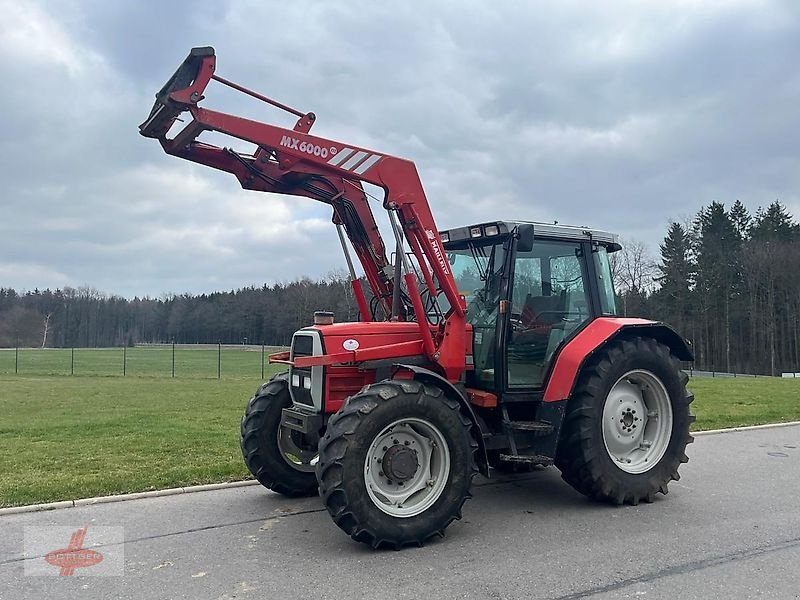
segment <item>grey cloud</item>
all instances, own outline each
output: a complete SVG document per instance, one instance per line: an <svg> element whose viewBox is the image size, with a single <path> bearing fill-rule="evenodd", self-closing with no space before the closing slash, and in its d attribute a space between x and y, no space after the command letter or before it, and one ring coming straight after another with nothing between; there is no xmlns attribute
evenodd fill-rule
<svg viewBox="0 0 800 600"><path fill-rule="evenodd" d="M790 1L681 1L651 4L621 1L594 6L581 2L486 3L250 2L141 3L67 2L14 3L4 8L13 16L25 9L29 22L40 18L55 35L53 48L36 46L38 53L4 45L16 34L0 25L0 44L12 57L0 69L7 88L1 99L0 284L26 288L86 284L125 295L222 289L304 275L318 276L342 264L326 206L240 191L235 180L171 158L136 133L155 92L193 45L216 45L220 73L319 116L314 133L414 159L441 227L501 217L590 224L642 239L655 248L669 218L692 214L705 202L741 199L753 208L779 198L800 213L800 172L797 150L800 38L800 9ZM292 119L219 88L209 89L208 103L223 110L292 125Z"/></svg>

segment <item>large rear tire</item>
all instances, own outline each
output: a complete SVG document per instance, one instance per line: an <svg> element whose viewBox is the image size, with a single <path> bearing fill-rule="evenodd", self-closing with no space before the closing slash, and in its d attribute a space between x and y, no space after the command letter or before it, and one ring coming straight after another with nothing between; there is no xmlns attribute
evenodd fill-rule
<svg viewBox="0 0 800 600"><path fill-rule="evenodd" d="M430 536L441 535L453 520L461 518L461 508L468 497L471 481L476 471L473 454L477 446L470 434L470 421L461 413L458 402L449 398L439 389L411 380L387 380L369 386L350 398L340 411L331 417L320 445L317 473L322 498L335 523L355 540L376 548L397 548L412 544L421 546Z"/></svg>
<svg viewBox="0 0 800 600"><path fill-rule="evenodd" d="M669 481L679 479L678 467L689 460L684 450L693 440L688 428L695 419L688 407L695 397L685 389L688 378L666 346L651 338L633 337L612 342L593 356L583 369L572 397L569 401L555 463L562 473L562 478L579 492L594 499L619 504L627 503L652 502L656 493L667 494Z"/></svg>
<svg viewBox="0 0 800 600"><path fill-rule="evenodd" d="M282 409L292 406L286 373L282 373L273 377L270 381L262 385L247 406L240 427L240 444L246 467L265 488L289 497L316 495L317 485L313 462L317 454L316 450L300 433L281 426Z"/></svg>

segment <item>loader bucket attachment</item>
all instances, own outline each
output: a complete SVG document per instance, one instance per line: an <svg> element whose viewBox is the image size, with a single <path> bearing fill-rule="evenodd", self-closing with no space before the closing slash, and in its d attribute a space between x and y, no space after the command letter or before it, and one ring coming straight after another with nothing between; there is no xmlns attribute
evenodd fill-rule
<svg viewBox="0 0 800 600"><path fill-rule="evenodd" d="M215 64L215 52L213 46L192 48L189 54L173 75L156 95L156 100L148 117L139 127L140 134L146 137L164 139L178 116L202 99L202 95L214 72Z"/></svg>

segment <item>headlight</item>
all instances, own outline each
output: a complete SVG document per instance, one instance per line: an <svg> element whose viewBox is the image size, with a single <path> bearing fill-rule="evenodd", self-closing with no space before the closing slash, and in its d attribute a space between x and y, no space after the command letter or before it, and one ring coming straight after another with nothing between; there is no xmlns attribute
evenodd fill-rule
<svg viewBox="0 0 800 600"><path fill-rule="evenodd" d="M482 233L481 228L479 227L473 227L471 228L470 229L470 237L474 238L479 237L481 237Z"/></svg>
<svg viewBox="0 0 800 600"><path fill-rule="evenodd" d="M485 226L485 232L487 236L494 236L499 234L499 227L496 225Z"/></svg>
<svg viewBox="0 0 800 600"><path fill-rule="evenodd" d="M300 376L298 375L292 375L292 386L295 387L300 387Z"/></svg>
<svg viewBox="0 0 800 600"><path fill-rule="evenodd" d="M440 232L440 235L439 233L442 242L445 243L449 242L449 233L447 232Z"/></svg>

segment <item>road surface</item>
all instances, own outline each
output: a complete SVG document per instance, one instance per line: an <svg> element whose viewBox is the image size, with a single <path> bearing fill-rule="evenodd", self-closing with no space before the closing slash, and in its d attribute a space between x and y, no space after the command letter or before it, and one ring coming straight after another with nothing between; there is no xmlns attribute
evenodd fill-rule
<svg viewBox="0 0 800 600"><path fill-rule="evenodd" d="M647 506L612 507L590 503L562 482L554 467L502 481L475 480L474 498L465 505L464 519L451 525L445 537L421 548L376 552L352 541L334 525L317 498L286 499L255 486L0 517L0 599L9 600L56 598L238 599L393 599L514 599L665 599L800 598L800 425L702 436L689 449L690 463L683 466L681 481L670 484L670 493ZM78 568L73 576L26 576L24 566L45 565L41 556L26 560L22 553L25 527L51 525L94 528L104 526L124 527L125 543L118 547L96 547L99 552L124 551L124 576L86 577L93 567ZM68 538L53 540L53 549L66 546Z"/></svg>

